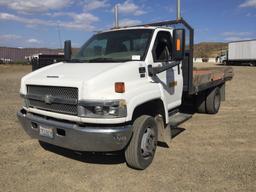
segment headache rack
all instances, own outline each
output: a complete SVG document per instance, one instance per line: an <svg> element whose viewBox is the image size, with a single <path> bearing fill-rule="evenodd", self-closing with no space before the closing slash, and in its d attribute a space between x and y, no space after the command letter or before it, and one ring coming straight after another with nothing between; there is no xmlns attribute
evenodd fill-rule
<svg viewBox="0 0 256 192"><path fill-rule="evenodd" d="M194 46L194 30L182 17L181 19L166 21L162 22L150 23L142 25L137 25L136 27L144 26L165 27L170 27L174 29L185 29L186 33L186 43L185 56L182 62L183 78L183 88L184 96L188 96L196 94L201 91L205 90L210 89L215 86L220 86L227 81L232 79L234 75L233 69L229 67L230 68L222 68L218 67L205 69L206 68L194 68L193 60Z"/></svg>
<svg viewBox="0 0 256 192"><path fill-rule="evenodd" d="M144 24L142 25L137 25L133 27L137 27L145 26L162 27L171 27L175 29L176 28L181 28L185 29L186 33L186 45L185 56L183 60L182 71L183 69L183 91L187 94L194 94L196 90L193 84L193 61L194 41L194 29L182 18L178 20L173 20L160 22Z"/></svg>

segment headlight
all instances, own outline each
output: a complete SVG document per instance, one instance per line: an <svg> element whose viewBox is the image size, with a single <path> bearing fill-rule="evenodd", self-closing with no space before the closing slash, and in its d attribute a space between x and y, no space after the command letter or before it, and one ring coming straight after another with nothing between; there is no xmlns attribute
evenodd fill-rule
<svg viewBox="0 0 256 192"><path fill-rule="evenodd" d="M29 105L28 102L29 104L28 100L25 95L21 94L20 95L21 99L22 97L23 103L22 105L27 108L28 108Z"/></svg>
<svg viewBox="0 0 256 192"><path fill-rule="evenodd" d="M125 100L114 100L112 101L80 101L78 107L78 113L80 117L93 118L115 118L126 117L127 115L127 109Z"/></svg>
<svg viewBox="0 0 256 192"><path fill-rule="evenodd" d="M23 106L26 108L30 107L29 106L29 104L27 103L29 103L27 99L24 99L23 102Z"/></svg>

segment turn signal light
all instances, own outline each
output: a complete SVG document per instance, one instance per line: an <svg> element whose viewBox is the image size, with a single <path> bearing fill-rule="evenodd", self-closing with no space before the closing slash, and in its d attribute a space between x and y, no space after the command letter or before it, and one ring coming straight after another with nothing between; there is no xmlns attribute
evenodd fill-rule
<svg viewBox="0 0 256 192"><path fill-rule="evenodd" d="M115 92L118 93L124 93L125 91L125 83L123 82L116 82L115 85Z"/></svg>

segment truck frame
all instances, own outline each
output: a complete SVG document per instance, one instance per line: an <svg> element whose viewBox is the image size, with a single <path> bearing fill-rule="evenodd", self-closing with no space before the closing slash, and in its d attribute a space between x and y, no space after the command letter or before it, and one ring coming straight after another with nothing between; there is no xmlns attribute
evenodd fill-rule
<svg viewBox="0 0 256 192"><path fill-rule="evenodd" d="M152 33L146 46L144 55L131 55L132 60L116 63L108 58L102 57L89 60L71 59L71 41L65 41L65 62L54 64L40 69L27 75L22 78L20 94L24 100L24 105L17 115L25 131L33 138L37 139L42 143L47 143L78 151L97 151L101 152L124 151L125 158L128 165L133 168L142 170L147 168L153 161L158 141L163 142L169 145L171 140L171 130L192 117L194 113L216 114L219 110L221 102L225 100L225 83L233 78L233 69L229 67L203 68L193 68L193 60L194 30L184 19L175 20L122 28L117 28L97 34L80 49L82 54L84 46L86 51L85 55L92 50L87 48L96 39L101 39L106 36L117 36L123 33L140 33L143 37L147 34ZM119 52L121 48L125 57L127 53L127 47L134 47L135 40L134 43L118 46ZM92 48L98 54L104 52L109 48L100 49L98 45ZM111 46L112 50L119 42L115 41ZM120 57L121 53L113 53Z"/></svg>

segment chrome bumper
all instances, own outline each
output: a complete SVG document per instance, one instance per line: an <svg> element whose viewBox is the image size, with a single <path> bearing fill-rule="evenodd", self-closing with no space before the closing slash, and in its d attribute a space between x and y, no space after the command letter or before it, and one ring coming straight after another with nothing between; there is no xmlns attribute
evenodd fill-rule
<svg viewBox="0 0 256 192"><path fill-rule="evenodd" d="M79 151L84 151L107 152L116 151L124 149L128 143L132 135L132 127L129 125L124 125L116 126L112 125L98 126L80 126L75 123L69 122L60 121L53 119L48 119L35 115L28 113L23 109L17 113L17 116L22 125L23 129L26 131L28 135L35 139L61 147ZM49 127L53 129L53 139L49 138L39 135L39 125ZM62 132L61 136L58 132ZM37 128L34 126L37 125Z"/></svg>

